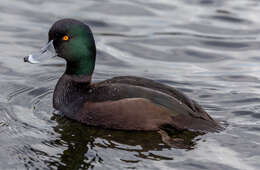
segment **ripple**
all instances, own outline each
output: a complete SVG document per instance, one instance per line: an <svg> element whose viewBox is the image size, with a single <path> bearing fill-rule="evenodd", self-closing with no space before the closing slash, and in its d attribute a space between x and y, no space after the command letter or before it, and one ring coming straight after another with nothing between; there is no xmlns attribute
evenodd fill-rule
<svg viewBox="0 0 260 170"><path fill-rule="evenodd" d="M260 100L260 98L255 98L257 97L253 98L250 98L240 99L229 101L224 101L227 103L244 103L242 104L249 103L258 103Z"/></svg>
<svg viewBox="0 0 260 170"><path fill-rule="evenodd" d="M107 15L112 15L129 16L153 16L153 13L150 11L140 6L135 5L131 4L122 4L118 3L114 4L105 3L101 6L102 5L93 5L86 8L82 8L81 10L86 10L90 11L94 9L95 9L95 12L100 11L102 14L104 10L106 14Z"/></svg>
<svg viewBox="0 0 260 170"><path fill-rule="evenodd" d="M246 75L225 75L221 76L217 76L216 78L221 80L235 82L243 82L241 83L245 82L243 83L254 82L258 82L259 84L259 81L257 77L250 76Z"/></svg>
<svg viewBox="0 0 260 170"><path fill-rule="evenodd" d="M229 48L233 48L238 49L247 48L249 47L248 43L239 42L235 42L219 41L203 41L204 44L208 46L218 47L226 49Z"/></svg>
<svg viewBox="0 0 260 170"><path fill-rule="evenodd" d="M223 16L219 15L215 15L217 16L211 16L210 18L219 20L230 23L230 22L235 23L245 23L250 24L249 21L244 19L232 16L228 16L222 15Z"/></svg>
<svg viewBox="0 0 260 170"><path fill-rule="evenodd" d="M8 100L12 100L13 97L15 97L20 94L24 94L23 93L31 90L32 89L28 87L24 87L19 89L18 89L11 93L9 93L8 98Z"/></svg>

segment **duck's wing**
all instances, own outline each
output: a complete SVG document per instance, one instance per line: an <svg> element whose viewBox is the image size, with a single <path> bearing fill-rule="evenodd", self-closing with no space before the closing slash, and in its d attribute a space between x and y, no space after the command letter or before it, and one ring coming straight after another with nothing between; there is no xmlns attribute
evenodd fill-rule
<svg viewBox="0 0 260 170"><path fill-rule="evenodd" d="M207 113L195 112L189 107L184 103L180 101L174 97L160 91L145 87L133 85L117 83L103 83L99 84L96 84L87 95L87 99L84 104L86 109L92 108L89 106L98 105L99 103L99 112L101 112L101 117L112 112L112 115L117 115L127 113L129 112L134 113L138 113L138 115L143 115L139 118L145 117L148 119L153 119L149 113L155 113L148 111L154 108L158 107L165 111L157 113L160 115L155 118L164 117L166 113L171 118L172 122L171 123L161 124L162 125L169 125L178 129L188 129L198 131L216 131L219 126ZM95 114L93 117L97 116L96 115L95 110L89 110L86 112ZM140 100L145 100L145 103L142 105L140 104ZM131 100L133 99L139 99L137 100Z"/></svg>
<svg viewBox="0 0 260 170"><path fill-rule="evenodd" d="M193 100L189 98L183 93L173 87L163 84L160 83L156 81L144 78L132 76L122 76L118 77L115 77L111 79L109 79L99 83L100 84L112 84L117 83L130 85L139 86L155 90L155 91L159 91L166 94L171 96L183 103L188 107L194 112L196 112L201 116L207 119L212 119L207 113L204 109L202 109L200 105L196 102Z"/></svg>

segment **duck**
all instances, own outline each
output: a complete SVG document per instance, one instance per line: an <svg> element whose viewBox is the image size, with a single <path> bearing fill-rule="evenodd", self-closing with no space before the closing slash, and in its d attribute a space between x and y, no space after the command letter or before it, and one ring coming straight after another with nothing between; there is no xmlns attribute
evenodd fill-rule
<svg viewBox="0 0 260 170"><path fill-rule="evenodd" d="M96 52L96 46L92 31L88 25L78 20L67 18L56 21L51 27L48 34L48 42L40 51L25 57L23 61L31 63L38 63L45 59L57 56L63 58L66 62L66 67L65 71L56 84L53 95L53 107L62 113L68 118L80 122L89 126L93 126L108 129L131 131L158 131L166 129L177 131L212 132L218 132L221 128L220 123L215 120L196 102L188 97L183 93L175 88L150 79L132 76L121 76L98 82L92 83L92 76L95 68Z"/></svg>

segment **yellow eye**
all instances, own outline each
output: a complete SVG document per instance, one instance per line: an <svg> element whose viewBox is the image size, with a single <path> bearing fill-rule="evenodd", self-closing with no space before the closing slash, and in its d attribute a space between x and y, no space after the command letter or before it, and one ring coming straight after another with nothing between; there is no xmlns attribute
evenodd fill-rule
<svg viewBox="0 0 260 170"><path fill-rule="evenodd" d="M69 37L66 35L62 37L62 40L66 41L69 40Z"/></svg>

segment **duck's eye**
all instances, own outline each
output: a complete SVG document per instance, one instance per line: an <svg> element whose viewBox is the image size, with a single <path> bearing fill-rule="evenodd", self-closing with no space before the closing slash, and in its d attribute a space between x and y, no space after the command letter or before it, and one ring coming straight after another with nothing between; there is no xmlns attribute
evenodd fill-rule
<svg viewBox="0 0 260 170"><path fill-rule="evenodd" d="M62 37L62 40L66 41L69 40L69 36L66 35Z"/></svg>

